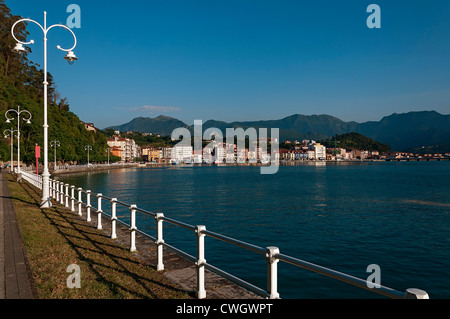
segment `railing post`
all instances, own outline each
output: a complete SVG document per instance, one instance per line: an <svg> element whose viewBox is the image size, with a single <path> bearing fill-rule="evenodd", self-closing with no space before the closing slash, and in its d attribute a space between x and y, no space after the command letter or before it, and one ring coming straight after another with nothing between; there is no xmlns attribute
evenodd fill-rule
<svg viewBox="0 0 450 319"><path fill-rule="evenodd" d="M205 256L205 236L202 232L206 230L206 226L202 225L198 225L196 228L197 242L197 260L196 264L197 268L197 290L196 292L197 298L202 299L206 298L205 281L205 266L206 261Z"/></svg>
<svg viewBox="0 0 450 319"><path fill-rule="evenodd" d="M65 207L69 207L69 184L65 184L66 195L65 198Z"/></svg>
<svg viewBox="0 0 450 319"><path fill-rule="evenodd" d="M278 282L277 284L277 266L279 259L275 256L280 253L279 248L275 247L267 247L266 250L267 272L267 288L269 295L269 299L279 299L279 294L277 291Z"/></svg>
<svg viewBox="0 0 450 319"><path fill-rule="evenodd" d="M112 198L111 201L111 237L112 239L116 239L117 238L116 229L116 221L117 219L116 212L117 198Z"/></svg>
<svg viewBox="0 0 450 319"><path fill-rule="evenodd" d="M56 194L55 189L56 181L54 180L52 180L52 191L51 193L54 200L56 198Z"/></svg>
<svg viewBox="0 0 450 319"><path fill-rule="evenodd" d="M136 250L136 245L135 241L136 229L136 205L131 205L129 209L130 209L130 250L131 252L135 252Z"/></svg>
<svg viewBox="0 0 450 319"><path fill-rule="evenodd" d="M97 229L100 230L102 229L102 225L101 221L102 215L102 195L101 193L97 195L98 200L97 217Z"/></svg>
<svg viewBox="0 0 450 319"><path fill-rule="evenodd" d="M74 204L75 198L74 189L75 191L75 186L71 185L71 211L74 212L75 210Z"/></svg>
<svg viewBox="0 0 450 319"><path fill-rule="evenodd" d="M51 179L49 179L49 196L52 197L53 189L53 180ZM38 179L38 176L35 178Z"/></svg>
<svg viewBox="0 0 450 319"><path fill-rule="evenodd" d="M406 290L404 298L407 299L429 299L429 296L427 292L416 288L410 288Z"/></svg>
<svg viewBox="0 0 450 319"><path fill-rule="evenodd" d="M87 221L90 222L91 220L90 212L91 210L91 206L90 201L91 191L89 190L86 191L87 195L87 201L86 205L87 217Z"/></svg>
<svg viewBox="0 0 450 319"><path fill-rule="evenodd" d="M60 196L59 192L60 194L59 186L60 182L58 181L56 181L56 187L55 185L56 195L56 202L59 202L59 194Z"/></svg>
<svg viewBox="0 0 450 319"><path fill-rule="evenodd" d="M157 271L161 271L164 270L163 257L163 246L164 242L163 237L163 220L164 214L162 213L156 213L155 217L157 225L157 241L155 242L157 246Z"/></svg>
<svg viewBox="0 0 450 319"><path fill-rule="evenodd" d="M78 215L81 216L82 216L82 188L78 188L77 191L78 189Z"/></svg>
<svg viewBox="0 0 450 319"><path fill-rule="evenodd" d="M60 184L60 204L63 205L64 203L64 184L62 181Z"/></svg>

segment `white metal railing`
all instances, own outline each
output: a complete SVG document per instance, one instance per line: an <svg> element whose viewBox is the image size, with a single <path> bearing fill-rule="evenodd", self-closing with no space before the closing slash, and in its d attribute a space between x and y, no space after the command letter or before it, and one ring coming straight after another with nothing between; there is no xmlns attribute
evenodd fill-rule
<svg viewBox="0 0 450 319"><path fill-rule="evenodd" d="M100 193L95 195L89 190L77 189L77 199L75 195L75 186L64 183L50 178L50 195L55 201L81 216L83 215L82 207L85 207L86 221L91 222L91 212L97 212L97 229L102 229L102 215L109 216L111 224L111 239L117 238L117 221L129 228L130 242L130 252L136 252L136 232L153 240L157 246L157 271L164 271L163 252L164 247L195 263L197 270L197 281L196 294L199 299L206 298L205 281L205 268L210 270L265 298L276 299L280 297L278 291L278 276L277 263L282 261L301 268L333 278L393 299L429 299L428 294L423 290L412 288L402 292L380 285L370 289L368 281L280 253L279 247L268 247L264 248L210 231L203 225L192 225L167 217L162 213L154 213L120 201L116 198L110 198ZM205 235L248 250L264 256L267 264L267 288L263 289L224 271L206 262L205 255ZM193 256L165 242L163 238L163 222L187 229L195 233L197 240L197 257ZM154 217L156 224L156 237L140 230L136 226L136 212ZM28 172L21 172L23 179L42 190L42 177ZM117 204L129 209L130 224L117 218ZM102 200L107 200L111 205L111 214L104 213L102 205ZM94 195L97 199L97 208L93 207L91 201ZM86 201L83 203L83 193Z"/></svg>
<svg viewBox="0 0 450 319"><path fill-rule="evenodd" d="M138 163L120 163L100 164L94 164L90 163L89 165L85 164L86 165L63 165L51 166L53 169L57 171L62 170L73 170L85 168L109 168L107 167L113 168L122 167L133 166L137 164Z"/></svg>
<svg viewBox="0 0 450 319"><path fill-rule="evenodd" d="M22 178L28 182L32 185L40 189L42 189L42 177L41 175L37 175L26 171L21 170L20 173ZM17 168L14 168L14 172L17 174L19 173Z"/></svg>
<svg viewBox="0 0 450 319"><path fill-rule="evenodd" d="M92 163L88 165L87 164L83 165L68 165L70 164L62 165L50 165L50 168L56 171L73 170L89 168L114 168L123 167L134 166L138 164L136 163L121 163L99 164L92 164ZM36 172L36 168L32 166L25 166L21 167L21 172ZM15 168L15 172L17 172L17 168Z"/></svg>

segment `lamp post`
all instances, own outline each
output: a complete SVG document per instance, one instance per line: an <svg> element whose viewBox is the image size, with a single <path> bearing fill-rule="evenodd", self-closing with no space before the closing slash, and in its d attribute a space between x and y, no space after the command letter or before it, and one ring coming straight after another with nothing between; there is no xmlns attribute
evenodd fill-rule
<svg viewBox="0 0 450 319"><path fill-rule="evenodd" d="M51 207L49 183L50 174L48 168L48 131L47 114L48 92L47 69L47 34L50 29L57 27L64 28L70 32L74 39L74 46L67 50L58 45L57 49L68 53L64 58L71 64L78 59L72 51L76 46L77 42L76 36L70 28L61 24L56 24L47 28L47 12L44 12L44 26L42 26L36 21L29 19L21 19L14 23L11 30L12 35L17 43L12 52L20 53L21 54L27 52L23 46L24 45L33 44L34 40L27 42L23 42L17 39L14 34L14 29L18 23L22 23L31 22L39 26L43 32L44 36L44 83L44 126L43 124L44 132L44 167L42 177L43 177L42 184L42 198L41 207L46 208Z"/></svg>
<svg viewBox="0 0 450 319"><path fill-rule="evenodd" d="M337 144L341 142L336 140L337 136L334 137L335 147L334 151L335 155L335 162L337 162Z"/></svg>
<svg viewBox="0 0 450 319"><path fill-rule="evenodd" d="M92 151L92 146L88 145L85 146L85 150L87 150L88 154L88 167L89 165L89 151Z"/></svg>
<svg viewBox="0 0 450 319"><path fill-rule="evenodd" d="M110 163L110 151L111 151L109 147L105 150L108 152L108 166Z"/></svg>
<svg viewBox="0 0 450 319"><path fill-rule="evenodd" d="M21 170L20 161L20 117L22 113L24 113L28 116L22 119L28 124L31 124L30 119L31 121L32 116L30 112L26 110L20 110L20 106L19 105L17 110L13 109L6 111L5 115L6 119L6 123L10 123L14 118L8 116L8 113L16 113L17 115L17 129L18 135L17 133L18 147L18 162L17 166L18 168L18 172L19 174Z"/></svg>
<svg viewBox="0 0 450 319"><path fill-rule="evenodd" d="M51 141L50 146L53 147L54 147L54 170L58 169L57 168L56 161L57 157L56 156L56 149L57 145L59 147L61 146L59 141L57 140L53 140L55 141Z"/></svg>
<svg viewBox="0 0 450 319"><path fill-rule="evenodd" d="M13 129L15 128L11 128L4 131L4 137L7 138L9 134L11 137L11 160L10 171L12 174L13 170L13 146L14 132L19 132L16 130Z"/></svg>

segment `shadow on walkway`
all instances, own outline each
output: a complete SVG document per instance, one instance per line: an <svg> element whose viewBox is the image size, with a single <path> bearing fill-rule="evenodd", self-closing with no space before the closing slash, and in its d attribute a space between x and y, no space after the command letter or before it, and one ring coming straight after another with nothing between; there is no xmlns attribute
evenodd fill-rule
<svg viewBox="0 0 450 319"><path fill-rule="evenodd" d="M61 275L52 277L59 277L59 282L47 282L49 275L42 274L33 276L36 286L53 286L47 296L40 296L44 298L61 299L70 298L87 298L81 291L88 292L94 298L120 298L145 299L192 298L189 294L176 286L155 270L135 259L129 251L122 247L106 236L104 232L95 229L92 224L83 220L73 212L57 204L48 209L39 209L40 197L39 190L25 182L21 182L19 187L30 196L31 201L14 198L9 201L16 201L20 205L27 205L38 211L48 221L51 233L56 233L66 241L65 247L52 246L49 242L47 254L36 260L31 259L31 264L37 263L43 267L45 262L47 267L55 272L60 271ZM69 289L66 284L66 279L71 274L66 272L66 267L73 263L81 267L81 284L83 289ZM98 295L89 289L98 289ZM31 215L31 210L26 213Z"/></svg>

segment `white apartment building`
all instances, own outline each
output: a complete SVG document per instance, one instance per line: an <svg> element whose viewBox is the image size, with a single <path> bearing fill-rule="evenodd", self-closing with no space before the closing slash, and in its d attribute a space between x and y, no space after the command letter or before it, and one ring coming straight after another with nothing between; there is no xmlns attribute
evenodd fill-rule
<svg viewBox="0 0 450 319"><path fill-rule="evenodd" d="M317 142L314 146L315 155L315 159L318 160L326 160L326 148L325 146L318 143Z"/></svg>
<svg viewBox="0 0 450 319"><path fill-rule="evenodd" d="M115 147L119 148L122 152L122 158L121 160L125 162L131 162L135 160L135 158L141 157L140 156L140 148L135 142L133 139L124 138L119 136L113 136L107 140L107 144L111 149Z"/></svg>
<svg viewBox="0 0 450 319"><path fill-rule="evenodd" d="M230 144L226 143L224 144L225 152L225 159L226 163L235 163L236 153L235 155L236 149L236 145L234 144Z"/></svg>
<svg viewBox="0 0 450 319"><path fill-rule="evenodd" d="M313 159L318 160L326 160L326 147L323 145L314 141L311 141L315 143L309 143L308 147L310 151L311 150L315 152L314 153ZM311 153L308 152L308 158L311 159Z"/></svg>
<svg viewBox="0 0 450 319"><path fill-rule="evenodd" d="M248 149L244 149L246 148L242 149L236 149L236 159L237 163L244 163L246 162L247 152L248 154Z"/></svg>
<svg viewBox="0 0 450 319"><path fill-rule="evenodd" d="M161 150L162 153L161 158L166 162L170 162L170 161L172 158L172 148L170 147L163 147Z"/></svg>
<svg viewBox="0 0 450 319"><path fill-rule="evenodd" d="M193 161L193 147L191 146L181 145L177 145L173 147L171 157L172 161L178 163L192 163Z"/></svg>
<svg viewBox="0 0 450 319"><path fill-rule="evenodd" d="M213 141L211 145L207 144L209 145L203 149L203 162L210 164L211 163L217 163L215 164L223 163L226 161L227 157L227 151L226 144L220 143L215 142L217 141ZM233 161L234 159L234 153L233 155Z"/></svg>
<svg viewBox="0 0 450 319"><path fill-rule="evenodd" d="M202 151L202 162L204 163L211 164L213 162L212 149L208 147L205 147Z"/></svg>

